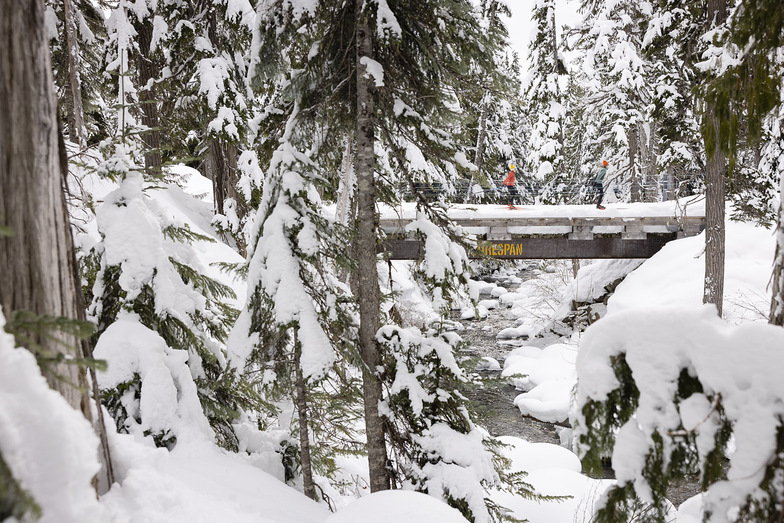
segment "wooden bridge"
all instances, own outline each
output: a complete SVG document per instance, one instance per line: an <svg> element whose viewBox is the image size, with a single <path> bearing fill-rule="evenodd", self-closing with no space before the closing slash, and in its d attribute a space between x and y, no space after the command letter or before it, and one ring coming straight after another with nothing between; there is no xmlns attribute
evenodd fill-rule
<svg viewBox="0 0 784 523"><path fill-rule="evenodd" d="M689 209L688 215L669 201L655 204L626 204L616 209L608 205L608 211L600 211L590 206L552 206L545 208L532 206L510 211L497 206L451 207L448 215L478 245L468 253L471 258L490 257L504 259L587 259L610 258L648 258L660 250L667 242L677 238L696 235L705 228L704 207L698 204ZM398 211L396 215L382 211L380 226L389 238L380 249L391 259L418 259L423 253L423 244L406 227L414 220L415 212Z"/></svg>

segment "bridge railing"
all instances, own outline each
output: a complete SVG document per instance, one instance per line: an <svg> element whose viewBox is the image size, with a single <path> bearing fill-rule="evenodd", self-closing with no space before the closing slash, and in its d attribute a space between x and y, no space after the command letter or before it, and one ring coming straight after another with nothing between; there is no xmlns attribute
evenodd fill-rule
<svg viewBox="0 0 784 523"><path fill-rule="evenodd" d="M490 218L482 217L466 219L453 219L454 224L463 227L465 233L487 240L508 240L515 237L532 236L566 236L570 239L591 240L596 235L619 235L623 239L645 239L648 234L673 234L677 237L692 236L698 234L704 227L704 217L680 217L652 216L650 217L542 217L510 218ZM379 224L386 234L398 237L413 237L404 230L411 220L403 218L382 218Z"/></svg>

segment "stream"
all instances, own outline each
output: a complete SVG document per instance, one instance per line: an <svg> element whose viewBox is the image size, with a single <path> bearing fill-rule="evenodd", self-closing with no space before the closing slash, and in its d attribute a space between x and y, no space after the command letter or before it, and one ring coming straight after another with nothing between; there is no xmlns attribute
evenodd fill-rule
<svg viewBox="0 0 784 523"><path fill-rule="evenodd" d="M559 431L568 426L544 422L528 416L523 417L513 401L521 392L501 377L501 371L479 371L485 378L481 383L468 386L463 392L469 400L469 407L475 414L475 421L486 429L493 436L515 436L531 442L541 442L560 445ZM479 358L490 357L498 361L502 370L507 356L516 347L530 344L541 347L564 341L556 336L551 340L496 340L497 333L506 328L515 326L515 319L502 304L498 309L490 310L486 319L460 320L459 313L454 319L461 322L465 328L460 334L466 343L465 348L460 351L463 356ZM687 478L673 482L668 491L668 499L677 507L684 501L700 492L698 478ZM508 278L482 277L484 281L492 282L511 291L519 287L519 282L513 282ZM524 281L541 274L530 266L517 272L517 277ZM603 470L603 478L614 479L614 472L610 465ZM491 298L482 295L480 299Z"/></svg>

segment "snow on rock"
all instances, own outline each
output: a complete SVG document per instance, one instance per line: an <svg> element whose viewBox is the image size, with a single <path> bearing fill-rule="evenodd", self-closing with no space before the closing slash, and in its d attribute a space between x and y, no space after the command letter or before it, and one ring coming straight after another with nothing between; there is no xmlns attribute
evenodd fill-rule
<svg viewBox="0 0 784 523"><path fill-rule="evenodd" d="M86 521L107 521L106 514L98 504L91 481L100 468L98 460L98 439L89 423L80 412L73 409L60 394L50 389L40 370L33 354L22 348L15 348L14 337L4 332L5 318L0 310L0 453L14 477L34 499L42 511L41 523L80 523Z"/></svg>
<svg viewBox="0 0 784 523"><path fill-rule="evenodd" d="M704 234L669 242L656 254L628 276L618 287L608 302L608 315L640 307L687 307L692 310L702 309L705 257L704 250L705 238ZM724 319L732 323L750 320L768 321L763 314L754 311L769 311L770 291L767 287L771 272L771 265L775 248L775 236L771 230L751 224L726 220L726 246L724 300Z"/></svg>
<svg viewBox="0 0 784 523"><path fill-rule="evenodd" d="M491 357L482 357L480 361L477 364L475 370L478 371L500 371L501 369L500 363L495 359Z"/></svg>
<svg viewBox="0 0 784 523"><path fill-rule="evenodd" d="M528 391L545 382L555 380L576 379L575 370L575 363L577 355L576 347L564 344L555 344L542 349L535 347L527 346L513 349L505 361L502 377L509 377L509 382L519 389Z"/></svg>
<svg viewBox="0 0 784 523"><path fill-rule="evenodd" d="M578 472L582 470L579 458L572 452L560 446L547 443L532 443L520 438L509 436L502 436L497 439L507 446L501 451L505 457L511 460L511 470L531 472L537 470L548 468L555 468Z"/></svg>
<svg viewBox="0 0 784 523"><path fill-rule="evenodd" d="M480 304L475 307L467 307L461 311L461 320L480 319L485 319L489 314L487 307Z"/></svg>
<svg viewBox="0 0 784 523"><path fill-rule="evenodd" d="M509 292L502 294L499 298L500 303L510 308L516 301L525 299L526 295L516 292Z"/></svg>
<svg viewBox="0 0 784 523"><path fill-rule="evenodd" d="M695 432L697 450L702 460L714 448L714 433L719 425L707 394L720 394L723 413L732 424L735 445L726 481L719 481L710 487L704 498L705 504L720 522L732 507L741 506L748 498L762 495L757 485L763 480L767 466L776 455L777 419L784 417L784 383L779 372L784 364L784 328L754 322L732 327L716 316L714 306L704 306L696 310L686 300L687 305L630 309L609 315L586 331L577 360L578 381L577 396L578 429L575 434L577 439L585 435L586 424L580 407L591 400L603 402L619 385L610 360L623 353L639 392L638 406L634 417L622 427L617 435L613 452L613 462L619 484L633 482L642 496L647 492L640 472L654 432L665 434L684 428ZM693 394L678 406L673 402L683 368L700 381L706 393Z"/></svg>
<svg viewBox="0 0 784 523"><path fill-rule="evenodd" d="M498 300L486 300L488 299L479 301L478 305L488 310L493 310L498 308L499 304Z"/></svg>
<svg viewBox="0 0 784 523"><path fill-rule="evenodd" d="M501 292L497 290L502 288L505 292L507 290L502 287L497 286L497 284L491 282L487 282L479 280L474 282L478 291L479 295L489 295L496 296L495 292Z"/></svg>
<svg viewBox="0 0 784 523"><path fill-rule="evenodd" d="M530 337L530 328L526 325L522 325L517 327L510 327L503 329L497 333L496 338L500 340L509 339L515 339L523 337Z"/></svg>
<svg viewBox="0 0 784 523"><path fill-rule="evenodd" d="M566 378L564 379L555 379L546 381L536 386L532 389L519 395L515 398L514 403L520 410L522 415L533 417L541 421L552 423L562 423L568 420L572 395L576 380Z"/></svg>
<svg viewBox="0 0 784 523"><path fill-rule="evenodd" d="M403 490L392 490L378 492L365 496L353 502L327 519L324 523L364 523L372 521L374 523L466 523L465 519L459 511L428 495L416 492Z"/></svg>
<svg viewBox="0 0 784 523"><path fill-rule="evenodd" d="M496 298L500 297L509 292L506 288L498 286L496 286L490 290L490 295Z"/></svg>

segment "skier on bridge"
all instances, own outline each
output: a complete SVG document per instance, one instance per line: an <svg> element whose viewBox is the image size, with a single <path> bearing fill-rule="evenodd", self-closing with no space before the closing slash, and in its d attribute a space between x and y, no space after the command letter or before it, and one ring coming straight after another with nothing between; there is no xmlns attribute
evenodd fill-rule
<svg viewBox="0 0 784 523"><path fill-rule="evenodd" d="M596 205L598 209L602 210L606 209L601 204L604 194L604 178L606 174L607 170L608 163L605 159L602 163L602 167L598 172L594 180L594 186L598 193L597 205Z"/></svg>
<svg viewBox="0 0 784 523"><path fill-rule="evenodd" d="M502 186L506 187L508 193L509 199L508 205L509 209L515 209L514 200L518 196L518 192L515 183L515 170L516 168L514 164L510 164L510 170L506 178L502 183Z"/></svg>

